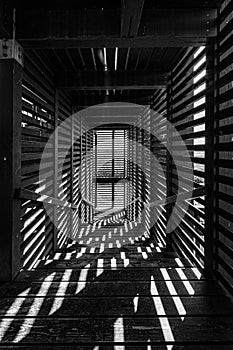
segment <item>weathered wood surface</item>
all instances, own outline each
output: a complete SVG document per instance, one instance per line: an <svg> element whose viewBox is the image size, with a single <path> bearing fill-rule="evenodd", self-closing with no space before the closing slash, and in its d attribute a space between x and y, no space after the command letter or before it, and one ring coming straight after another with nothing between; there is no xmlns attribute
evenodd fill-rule
<svg viewBox="0 0 233 350"><path fill-rule="evenodd" d="M48 280L60 282L61 280L65 282L67 281L74 282L79 280L80 272L85 269L88 269L88 280L96 279L96 274L102 271L102 268L89 269L87 267L83 269L67 269L56 271L56 275L49 278L51 271L44 269L37 270L33 271L25 271L21 273L15 280L15 282L42 282L46 276ZM138 268L128 268L128 265L127 268L124 268L113 270L109 268L104 270L104 282L111 281L119 282L126 281L149 281L152 274L157 281L163 281L165 280L161 272L160 268L156 268L152 267L138 270ZM204 276L198 273L198 278L195 274L193 268L176 268L171 268L167 269L168 275L172 281L179 281L183 280L179 274L179 273L183 271L186 278L190 281L194 281L203 280ZM69 272L73 272L70 275ZM14 286L14 283L10 284ZM97 280L101 279L99 277Z"/></svg>
<svg viewBox="0 0 233 350"><path fill-rule="evenodd" d="M150 281L139 281L135 282L131 281L100 281L86 282L82 281L80 282L69 282L67 288L67 282L64 283L60 282L47 283L40 284L42 283L30 283L26 285L25 283L18 283L3 289L0 293L0 297L16 297L22 293L22 296L43 296L41 297L49 296L53 297L56 295L67 297L75 296L78 287L81 291L77 295L81 297L84 296L106 297L111 296L126 296L134 297L138 293L145 296L151 295L150 288ZM179 296L189 296L189 292L185 286L186 284L193 294L201 296L210 295L219 295L220 293L218 289L216 289L216 284L204 281L191 281L187 283L183 281L176 281L172 283ZM162 281L157 281L156 286L159 292L160 296L169 296L171 294L167 287L166 283Z"/></svg>
<svg viewBox="0 0 233 350"><path fill-rule="evenodd" d="M139 295L137 310L135 311L136 305L135 298L130 297L106 296L97 298L92 296L88 297L76 297L64 298L64 296L59 296L36 297L43 300L43 305L40 309L36 303L32 311L38 313L40 317L44 317L48 316L53 305L53 303L62 303L62 307L57 309L56 312L55 317L64 318L71 318L75 315L82 317L105 317L109 316L109 310L111 310L111 316L115 316L119 317L119 310L122 315L126 315L127 317L152 316L163 316L163 312L156 312L153 302L152 296L143 296ZM195 296L191 298L189 296L181 297L174 297L168 296L162 297L162 302L164 303L167 316L177 316L177 309L174 303L174 298L180 298L185 310L179 314L183 316L231 316L233 311L229 307L229 301L224 296ZM0 298L0 317L4 317L9 308L10 310L7 315L9 317L14 317L15 313L15 309L10 309L10 307L16 298ZM27 297L16 317L26 317L35 299L34 297Z"/></svg>
<svg viewBox="0 0 233 350"><path fill-rule="evenodd" d="M98 317L89 318L78 318L74 316L73 318L62 319L56 318L38 318L31 328L32 320L29 318L15 319L13 325L6 333L3 342L10 342L14 341L16 334L19 339L23 339L22 342L39 344L54 343L63 343L77 345L95 342L108 343L114 341L114 332L119 335L124 334L125 340L132 343L145 342L149 339L156 344L166 343L163 334L160 323L159 317L152 316L144 318L142 317L124 317L124 324L116 325L117 317L97 318ZM176 342L193 343L197 343L209 342L210 345L220 341L233 343L233 317L186 317L183 322L180 317L169 317L170 326ZM121 342L121 337L115 337L115 342ZM175 341L170 342L175 345Z"/></svg>
<svg viewBox="0 0 233 350"><path fill-rule="evenodd" d="M91 249L86 249L87 253L79 247L75 247L59 250L52 261L41 261L39 269L22 272L13 283L0 286L0 348L5 349L46 350L55 348L61 350L68 349L93 350L112 349L117 346L122 348L144 350L150 345L152 349L166 349L169 344L175 349L223 349L230 350L233 346L233 306L214 281L207 281L199 271L184 259L179 259L175 253L154 253L154 247L146 260L141 254L146 251L145 246L134 245L128 249L108 249L101 253L91 253ZM139 246L142 252L137 252Z"/></svg>
<svg viewBox="0 0 233 350"><path fill-rule="evenodd" d="M98 257L95 258L91 256L87 257L80 258L76 260L51 261L46 264L46 269L63 269L70 268L74 269L78 268L83 268L90 263L91 268L96 268L98 261ZM129 264L128 268L137 267L147 268L164 267L178 267L177 262L172 259L166 258L168 259L155 260L145 259L140 259L135 257L129 260ZM103 264L104 268L111 268L112 264L112 258L108 257L103 259ZM116 258L116 267L123 268L125 259ZM189 262L182 259L184 266L189 267L193 266ZM40 263L37 268L44 268L44 263ZM99 258L101 258L100 254Z"/></svg>

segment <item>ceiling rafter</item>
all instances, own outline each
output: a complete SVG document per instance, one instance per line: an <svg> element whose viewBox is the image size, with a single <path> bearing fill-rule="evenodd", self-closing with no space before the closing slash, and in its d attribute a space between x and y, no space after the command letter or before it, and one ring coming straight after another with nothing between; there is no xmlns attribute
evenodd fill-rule
<svg viewBox="0 0 233 350"><path fill-rule="evenodd" d="M122 0L121 15L121 37L134 37L137 35L142 16L143 8L145 0Z"/></svg>
<svg viewBox="0 0 233 350"><path fill-rule="evenodd" d="M130 48L127 49L127 53L126 57L124 70L126 71L127 69L129 58L130 52Z"/></svg>
<svg viewBox="0 0 233 350"><path fill-rule="evenodd" d="M70 63L71 63L71 66L74 71L77 71L77 68L73 59L68 49L65 49L66 54Z"/></svg>
<svg viewBox="0 0 233 350"><path fill-rule="evenodd" d="M94 69L97 70L97 68L95 56L94 50L95 49L91 48L91 52L93 61Z"/></svg>
<svg viewBox="0 0 233 350"><path fill-rule="evenodd" d="M86 69L86 66L85 61L82 54L81 49L82 48L78 47L78 51L82 64L84 69Z"/></svg>
<svg viewBox="0 0 233 350"><path fill-rule="evenodd" d="M143 49L141 48L140 48L138 53L137 56L137 57L134 69L136 71L138 66L141 54Z"/></svg>
<svg viewBox="0 0 233 350"><path fill-rule="evenodd" d="M98 94L102 91L96 91L96 94L91 94L90 91L85 91L85 94L82 90L72 92L72 105L81 109L88 108L86 107L97 105L102 103L117 102L125 102L132 103L140 105L146 105L150 104L153 96L154 90L137 90L131 91L129 95L125 95L125 89L122 94L111 95L109 96Z"/></svg>

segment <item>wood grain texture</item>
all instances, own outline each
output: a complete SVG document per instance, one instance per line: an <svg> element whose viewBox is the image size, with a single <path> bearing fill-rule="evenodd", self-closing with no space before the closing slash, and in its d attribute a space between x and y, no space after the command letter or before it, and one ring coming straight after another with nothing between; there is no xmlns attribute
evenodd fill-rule
<svg viewBox="0 0 233 350"><path fill-rule="evenodd" d="M154 252L155 246L151 251L149 259L143 259L142 253L150 246L138 243L127 247L108 249L96 254L93 248L84 249L76 244L70 247L60 249L53 257L54 260L41 261L40 267L33 271L23 271L13 283L0 285L0 328L1 348L7 345L6 349L16 349L20 347L24 349L53 348L68 349L72 347L79 349L110 349L114 346L121 346L134 349L146 349L149 339L152 347L163 348L173 344L175 348L181 346L203 346L207 344L211 349L218 345L233 345L233 306L214 281L205 280L202 274L194 267L187 264L187 267L179 267L187 261L179 258L176 253ZM122 266L118 265L121 259ZM130 263L124 266L124 262Z"/></svg>

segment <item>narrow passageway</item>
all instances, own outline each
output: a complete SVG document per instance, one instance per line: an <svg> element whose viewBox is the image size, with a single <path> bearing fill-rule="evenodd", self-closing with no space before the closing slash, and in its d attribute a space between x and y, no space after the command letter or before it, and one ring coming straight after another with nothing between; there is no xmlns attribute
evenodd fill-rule
<svg viewBox="0 0 233 350"><path fill-rule="evenodd" d="M0 165L0 350L233 350L233 104L233 0L71 0L21 1L1 0L0 5Z"/></svg>

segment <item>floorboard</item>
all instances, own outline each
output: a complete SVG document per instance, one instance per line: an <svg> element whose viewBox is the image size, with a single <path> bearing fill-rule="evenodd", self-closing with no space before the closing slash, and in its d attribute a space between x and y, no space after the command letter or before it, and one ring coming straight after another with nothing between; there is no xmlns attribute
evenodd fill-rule
<svg viewBox="0 0 233 350"><path fill-rule="evenodd" d="M162 349L173 350L184 350L233 350L233 306L229 298L224 295L222 290L215 281L207 280L199 270L185 259L180 259L175 253L159 252L153 246L146 244L137 244L119 248L109 248L102 251L75 245L59 250L52 259L40 262L34 270L21 272L12 283L0 285L0 349L47 350L51 349L64 350L154 350Z"/></svg>

